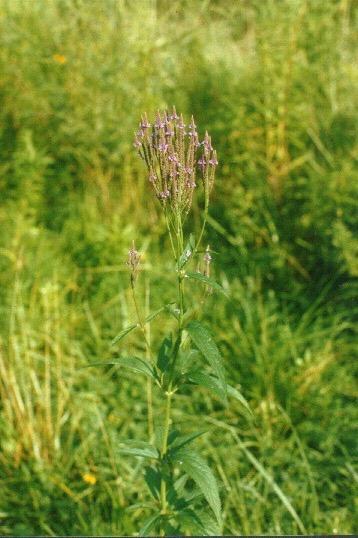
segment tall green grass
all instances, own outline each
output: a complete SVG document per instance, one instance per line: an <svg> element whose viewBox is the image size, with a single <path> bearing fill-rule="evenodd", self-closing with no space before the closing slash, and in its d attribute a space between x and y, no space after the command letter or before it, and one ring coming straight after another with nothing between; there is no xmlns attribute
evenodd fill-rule
<svg viewBox="0 0 358 538"><path fill-rule="evenodd" d="M229 301L214 295L206 315L216 324L230 380L248 399L256 417L250 420L237 405L228 411L198 395L182 396L182 406L173 419L189 431L203 405L210 416L207 435L198 442L220 478L226 534L355 533L355 437L354 326L357 266L356 212L357 182L357 3L349 0L166 1L0 0L0 398L0 527L2 534L134 534L145 513L134 505L147 497L142 488L142 468L117 455L118 438L142 437L146 427L146 408L141 404L141 385L121 371L109 370L100 378L82 365L111 357L110 339L134 318L124 260L133 238L145 253L141 289L153 309L165 298L172 299L169 280L157 268L168 263L164 228L131 145L139 114L174 104L209 129L220 160L207 238L214 252L216 276L231 296ZM126 346L134 351L142 344L134 333ZM162 328L153 326L153 341L159 340ZM193 226L198 225L194 206Z"/></svg>

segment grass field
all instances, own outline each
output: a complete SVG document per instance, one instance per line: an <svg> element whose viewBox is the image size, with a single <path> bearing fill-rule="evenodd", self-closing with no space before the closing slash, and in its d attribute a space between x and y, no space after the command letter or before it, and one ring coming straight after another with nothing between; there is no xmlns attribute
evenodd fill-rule
<svg viewBox="0 0 358 538"><path fill-rule="evenodd" d="M213 272L230 298L213 293L203 314L220 347L231 384L240 389L254 411L251 419L235 401L227 409L200 390L180 396L172 418L185 432L204 426L208 433L196 441L219 481L225 534L357 533L356 378L355 374L358 255L357 223L358 167L357 127L358 123L357 4L356 0L137 0L0 0L0 534L10 535L136 534L147 511L137 505L148 500L141 460L117 454L121 438L146 438L146 409L141 379L120 369L94 370L81 366L111 358L113 354L141 349L140 335L135 331L114 349L109 346L113 337L135 319L126 264L127 253L133 239L145 258L137 287L149 312L172 299L169 248L164 222L131 142L141 115L175 105L187 118L193 113L202 134L208 128L218 153L219 164L205 241L213 248ZM159 320L151 324L152 342L159 343L163 328ZM195 202L189 227L199 229L199 202ZM200 300L195 286L191 289L193 302ZM160 416L160 401L153 401Z"/></svg>

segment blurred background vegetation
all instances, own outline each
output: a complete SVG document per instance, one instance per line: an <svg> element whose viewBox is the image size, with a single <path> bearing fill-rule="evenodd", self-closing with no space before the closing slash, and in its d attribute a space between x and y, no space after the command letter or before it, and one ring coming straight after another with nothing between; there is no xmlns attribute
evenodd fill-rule
<svg viewBox="0 0 358 538"><path fill-rule="evenodd" d="M357 310L358 241L357 232L357 25L358 3L354 0L0 0L0 533L5 534L134 534L146 513L142 508L129 507L146 500L141 463L115 453L119 439L146 436L146 411L141 380L117 370L99 371L80 367L125 351L142 351L138 334L113 350L109 341L134 318L125 261L132 239L145 255L139 287L150 311L161 305L162 297L173 299L166 230L131 141L141 114L174 105L188 117L192 112L201 131L209 129L220 161L206 241L214 249L213 271L232 298L211 297L204 317L221 346L230 382L242 391L255 413L251 421L236 403L225 409L200 391L184 396L173 418L186 431L197 426L199 414L209 415L208 432L198 443L220 480L226 534L354 533L357 474L354 465L355 436L354 320ZM195 204L191 226L199 227L200 199ZM152 326L153 342L160 341L160 322Z"/></svg>

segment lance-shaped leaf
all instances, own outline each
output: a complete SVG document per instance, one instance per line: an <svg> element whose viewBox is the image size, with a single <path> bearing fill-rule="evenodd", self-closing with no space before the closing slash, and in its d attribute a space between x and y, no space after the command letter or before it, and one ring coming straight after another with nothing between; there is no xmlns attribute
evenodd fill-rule
<svg viewBox="0 0 358 538"><path fill-rule="evenodd" d="M253 413L247 401L241 393L235 388L229 385L227 385L227 390L228 396L230 396L234 398L240 402L250 414L253 417Z"/></svg>
<svg viewBox="0 0 358 538"><path fill-rule="evenodd" d="M150 378L155 379L156 378L154 370L150 364L144 360L137 357L119 357L110 360L98 363L94 363L87 366L106 366L110 365L121 366L135 372L143 374Z"/></svg>
<svg viewBox="0 0 358 538"><path fill-rule="evenodd" d="M111 345L113 345L115 344L123 338L130 332L135 329L139 325L136 323L129 326L124 329L111 341Z"/></svg>
<svg viewBox="0 0 358 538"><path fill-rule="evenodd" d="M192 340L199 350L210 364L220 383L223 391L226 395L225 371L220 353L212 337L205 327L204 327L196 320L189 322L186 328Z"/></svg>
<svg viewBox="0 0 358 538"><path fill-rule="evenodd" d="M146 467L145 472L145 481L152 495L155 499L159 499L160 494L160 490L161 478L160 474L157 470L152 467Z"/></svg>
<svg viewBox="0 0 358 538"><path fill-rule="evenodd" d="M219 284L213 279L199 272L186 272L185 276L187 278L199 281L208 286L224 294L224 295L228 295L227 294L223 287Z"/></svg>
<svg viewBox="0 0 358 538"><path fill-rule="evenodd" d="M157 359L157 366L161 372L163 372L167 371L170 365L170 359L172 347L172 338L165 337L160 346Z"/></svg>
<svg viewBox="0 0 358 538"><path fill-rule="evenodd" d="M159 459L159 454L157 449L152 445L146 442L142 441L131 440L127 440L122 442L118 450L120 454L130 455L147 458L155 459Z"/></svg>
<svg viewBox="0 0 358 538"><path fill-rule="evenodd" d="M179 435L177 431L175 430L173 431L174 435L170 436L169 437L170 452L176 451L183 448L186 445L190 443L200 436L207 432L205 431L200 431L185 435Z"/></svg>
<svg viewBox="0 0 358 538"><path fill-rule="evenodd" d="M149 536L150 531L154 528L156 524L160 521L162 517L160 513L154 515L147 518L143 524L143 525L139 531L139 536Z"/></svg>
<svg viewBox="0 0 358 538"><path fill-rule="evenodd" d="M214 513L218 522L221 523L221 505L217 483L215 478L211 470L205 461L196 453L183 447L182 449L174 452L172 456L172 461L178 463L183 471L189 475L191 479L195 482L203 494Z"/></svg>
<svg viewBox="0 0 358 538"><path fill-rule="evenodd" d="M226 393L225 389L219 379L209 375L199 370L188 371L187 377L189 381L198 385L202 386L206 388L212 392L221 400L225 403L227 403ZM228 390L229 393L229 387Z"/></svg>
<svg viewBox="0 0 358 538"><path fill-rule="evenodd" d="M139 323L134 323L124 329L111 341L111 345L115 344L123 338L129 333L136 328L140 327ZM148 323L157 317L159 314L165 310L169 309L174 303L169 303L152 313L147 316L144 320L144 324Z"/></svg>

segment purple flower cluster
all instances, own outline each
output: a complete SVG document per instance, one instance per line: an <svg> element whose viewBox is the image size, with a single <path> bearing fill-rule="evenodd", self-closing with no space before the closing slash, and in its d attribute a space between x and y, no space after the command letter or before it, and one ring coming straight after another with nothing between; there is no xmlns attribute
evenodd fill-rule
<svg viewBox="0 0 358 538"><path fill-rule="evenodd" d="M149 123L146 114L142 118L133 143L141 158L145 161L149 174L149 180L156 194L162 205L185 216L191 207L193 192L196 186L196 172L199 171L207 200L214 181L215 169L218 163L216 153L211 144L211 139L206 131L204 140L200 142L193 116L188 126L184 123L183 116L177 114L175 108L170 112L158 112L153 123Z"/></svg>

